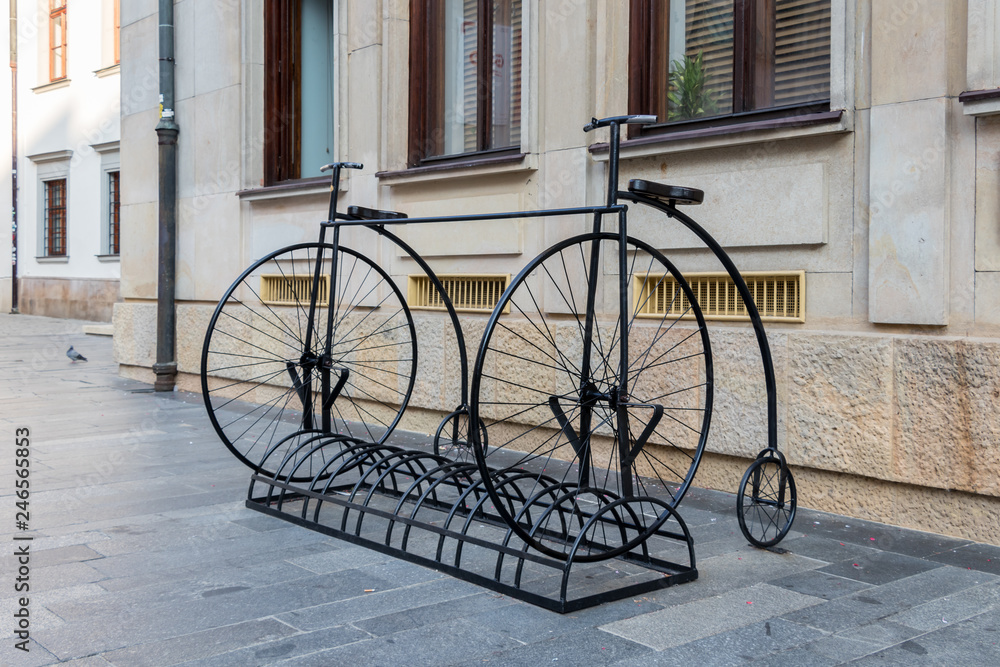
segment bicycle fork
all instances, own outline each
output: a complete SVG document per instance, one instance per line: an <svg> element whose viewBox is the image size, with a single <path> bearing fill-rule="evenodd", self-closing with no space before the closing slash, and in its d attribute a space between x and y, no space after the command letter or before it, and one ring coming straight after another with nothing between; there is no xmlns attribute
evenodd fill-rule
<svg viewBox="0 0 1000 667"><path fill-rule="evenodd" d="M618 211L618 309L619 353L617 383L606 392L599 391L590 374L591 350L596 320L595 312L597 285L600 272L600 241L595 239L590 254L589 276L579 391L580 433L577 434L555 395L549 398L549 407L580 462L578 484L583 489L591 484L592 452L591 443L595 405L605 401L613 412L618 436L617 460L623 497L633 496L633 464L663 416L663 405L636 403L630 402L628 338L631 308L629 299L627 225L626 208ZM638 122L645 123L652 122L656 118L639 116L635 117L621 117L592 122L584 131L607 125L610 130L607 196L606 204L609 209L617 204L618 176L620 138L620 123ZM632 443L629 409L652 409L651 417L637 438ZM595 213L592 232L596 234L601 232L603 213Z"/></svg>
<svg viewBox="0 0 1000 667"><path fill-rule="evenodd" d="M314 271L310 291L309 308L303 356L296 362L286 361L286 369L292 381L292 385L302 404L302 428L308 430L315 429L314 407L312 379L314 371L319 373L321 430L326 433L332 433L332 410L334 402L349 381L349 368L333 368L332 346L337 305L337 296L338 259L340 228L334 225L330 268L330 279L326 302L327 311L325 339L322 351L317 355L312 348L313 335L317 335L314 325L319 300L323 265L326 225L321 225ZM320 171L332 170L330 203L327 217L330 222L335 221L339 187L340 174L342 168L361 169L362 165L358 163L342 162L323 166ZM332 383L332 375L335 371L338 375L336 384Z"/></svg>

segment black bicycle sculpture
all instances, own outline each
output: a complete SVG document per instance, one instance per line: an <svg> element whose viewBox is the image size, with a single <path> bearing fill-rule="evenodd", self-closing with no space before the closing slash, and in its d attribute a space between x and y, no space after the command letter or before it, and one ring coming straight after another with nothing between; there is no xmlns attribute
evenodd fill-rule
<svg viewBox="0 0 1000 667"><path fill-rule="evenodd" d="M618 190L620 125L655 122L653 116L622 116L593 121L583 129L610 128L607 197L601 206L421 218L352 206L345 214L336 211L341 170L362 168L356 163L333 163L329 214L316 241L279 249L251 265L225 293L209 323L202 356L202 390L209 415L222 441L253 470L248 507L430 566L562 612L696 578L693 543L677 509L694 477L707 441L713 405L713 369L709 333L695 294L677 267L656 248L628 234L628 202L657 209L696 234L726 268L744 302L760 347L767 395L768 442L741 480L737 502L739 526L750 543L764 548L780 542L794 521L796 497L793 477L778 447L775 375L766 335L750 292L732 261L716 241L678 207L702 203L702 191L635 179ZM591 231L556 243L532 260L511 280L487 322L471 374L460 320L446 290L427 262L388 226L583 215L593 219ZM445 307L454 329L461 373L460 402L441 423L432 441L403 447L389 440L413 393L418 361L417 330L406 299L390 275L371 258L340 243L342 229L362 226L396 245L426 273ZM572 597L571 575L611 559L643 566L617 587ZM558 570L558 588L550 587L551 568Z"/></svg>

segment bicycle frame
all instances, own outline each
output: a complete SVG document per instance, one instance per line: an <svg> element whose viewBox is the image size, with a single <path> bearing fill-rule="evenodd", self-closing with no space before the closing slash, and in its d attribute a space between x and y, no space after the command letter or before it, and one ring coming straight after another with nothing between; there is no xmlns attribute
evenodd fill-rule
<svg viewBox="0 0 1000 667"><path fill-rule="evenodd" d="M315 242L295 243L256 260L233 284L212 316L203 350L202 386L214 426L237 457L254 468L247 506L303 526L423 564L513 596L563 612L696 579L692 536L676 511L700 463L710 430L714 381L709 333L694 291L672 261L654 245L628 234L629 204L649 206L691 230L726 268L750 316L762 358L767 396L768 443L741 480L737 507L774 513L757 519L760 537L739 517L741 530L752 544L768 548L785 536L795 515L795 486L777 444L777 400L773 362L761 319L745 281L719 243L676 206L701 202L702 192L652 182L630 181L628 190L619 190L620 125L655 121L650 116L621 116L593 121L583 129L610 128L610 150L603 203L592 206L414 218L356 207L337 212L341 170L363 168L358 163L332 163L330 207ZM392 230L391 226L565 217L582 218L582 230L545 248L512 278L490 314L471 375L463 331L453 300L426 260ZM441 421L430 452L426 441L406 448L388 440L410 401L417 372L417 336L407 299L393 276L372 257L342 244L342 228L365 227L410 257L431 281L455 331L460 369L460 405ZM653 571L648 580L568 601L570 570L613 558L637 563ZM297 330L288 328L248 280L281 262L290 269ZM277 394L220 427L215 412L286 372L292 379ZM209 355L241 355L227 346L241 342L247 361L216 368L229 374L217 397L236 384L242 393L221 403L211 401ZM525 565L558 567L563 575L557 601L529 591L521 576ZM688 566L659 559L647 539L686 547ZM367 351L399 347L399 354L354 357L352 341L384 336ZM294 350L260 360L256 334ZM437 450L444 428L450 427L452 452L475 450L475 462ZM435 539L436 553L424 554L409 539L411 528ZM357 406L372 401L396 413L391 420ZM251 292L268 310L262 314L247 308L241 298ZM292 434L277 428L290 400ZM366 361L393 377L383 381L366 370ZM368 434L359 439L347 424L360 420ZM496 560L484 575L477 569L482 555ZM250 459L251 449L266 443L264 458ZM365 383L396 391L390 398ZM295 414L295 397L302 403L301 425ZM393 542L395 525L402 526L402 541ZM241 371L262 366L249 381ZM364 322L375 331L352 333ZM687 315L696 323L673 327ZM277 415L256 426L277 405ZM505 579L505 559L515 564ZM305 333L298 317L307 312Z"/></svg>
<svg viewBox="0 0 1000 667"><path fill-rule="evenodd" d="M732 278L749 314L762 358L767 398L768 441L767 448L778 456L776 384L772 358L762 322L749 290L735 265L719 244L696 222L673 206L655 198L619 189L620 129L622 124L652 122L649 116L619 116L591 122L584 131L605 127L610 129L606 199L603 206L594 206L413 218L357 219L336 210L339 193L339 180L342 168L362 168L358 163L336 163L329 166L333 169L329 215L320 227L319 243L324 243L327 228L333 230L333 261L330 294L335 294L336 252L340 242L340 228L348 226L363 226L390 240L412 258L429 277L443 300L458 338L461 370L461 410L468 407L468 361L461 327L454 307L438 278L424 259L400 238L386 229L386 225L404 224L411 225L584 215L593 215L592 233L600 232L606 215L617 215L619 287L618 328L623 332L628 331L629 315L627 272L627 206L618 202L624 200L651 207L678 221L697 235L714 254ZM591 389L590 352L595 322L596 279L600 266L600 245L595 242L591 249L580 384L581 393L580 432L589 434L596 401L607 401L616 412L618 433L630 433L628 408L650 408L654 413L642 432L631 447L627 438L620 438L618 457L625 493L631 493L631 471L635 453L642 447L662 415L662 406L629 403L628 366L628 336L622 336L619 352L618 384L610 394L601 394ZM322 400L322 422L324 431L330 431L330 408L337 395L336 387L331 387L330 350L333 311L327 318L326 348L320 364ZM582 442L556 404L551 407L568 439L584 450L589 448L589 438ZM311 322L316 305L322 253L318 259L310 302L310 328L306 341L311 339ZM590 477L589 453L578 450L582 460L579 483L586 486ZM478 438L477 429L470 429L472 438Z"/></svg>

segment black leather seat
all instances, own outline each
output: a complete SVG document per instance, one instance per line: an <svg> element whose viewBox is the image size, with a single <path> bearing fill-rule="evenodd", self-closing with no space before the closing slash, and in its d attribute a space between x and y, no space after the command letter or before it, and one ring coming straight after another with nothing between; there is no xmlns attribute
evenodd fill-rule
<svg viewBox="0 0 1000 667"><path fill-rule="evenodd" d="M668 202L671 206L684 205L697 205L702 203L704 198L704 192L698 189L670 185L639 179L631 179L628 185L628 190L633 193L658 199Z"/></svg>
<svg viewBox="0 0 1000 667"><path fill-rule="evenodd" d="M403 219L408 218L407 214L394 211L380 210L359 206L349 206L347 210L348 215L355 219L366 220Z"/></svg>

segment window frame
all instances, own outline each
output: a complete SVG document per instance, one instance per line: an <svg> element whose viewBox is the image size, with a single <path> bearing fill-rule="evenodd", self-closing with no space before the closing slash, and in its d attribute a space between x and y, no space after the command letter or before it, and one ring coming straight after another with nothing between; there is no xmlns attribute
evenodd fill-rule
<svg viewBox="0 0 1000 667"><path fill-rule="evenodd" d="M67 174L59 176L42 179L42 207L41 211L42 225L40 241L41 257L64 258L69 257L68 246L68 195L69 191ZM57 183L62 183L62 196L61 217L62 241L61 252L53 250L53 240L54 236L51 215L51 209L49 205L51 186Z"/></svg>
<svg viewBox="0 0 1000 667"><path fill-rule="evenodd" d="M308 183L327 178L316 171L319 165L336 161L340 150L340 100L343 94L338 67L345 56L342 45L344 38L340 31L344 22L340 13L347 4L327 0L329 15L328 74L330 81L328 105L322 108L327 117L324 126L329 133L326 138L329 157L318 164L303 154L303 127L311 120L315 131L315 116L319 107L314 102L304 107L304 90L308 88L309 66L301 52L311 30L303 27L303 0L264 0L263 43L263 132L262 147L264 187L298 183ZM302 176L305 168L311 175Z"/></svg>
<svg viewBox="0 0 1000 667"><path fill-rule="evenodd" d="M106 256L120 256L120 228L121 217L120 213L121 195L120 168L116 167L104 171L106 213L104 215L104 224L102 225L103 237L102 247Z"/></svg>
<svg viewBox="0 0 1000 667"><path fill-rule="evenodd" d="M493 58L478 58L476 64L477 69L476 150L454 154L442 155L441 141L433 136L444 113L444 87L441 64L443 60L443 41L437 33L443 29L443 3L438 0L410 0L409 62L410 66L408 111L407 168L414 168L453 162L464 162L519 155L524 141L524 96L522 91L518 122L520 139L517 145L489 148L491 142L493 97ZM477 20L477 53L493 53L493 23L492 0L477 0L477 15L488 20ZM523 91L525 71L525 9L522 3L521 16L521 73L516 85Z"/></svg>
<svg viewBox="0 0 1000 667"><path fill-rule="evenodd" d="M90 145L101 157L100 186L101 197L99 235L98 242L99 254L96 255L99 261L118 261L120 257L121 190L120 169L120 142L115 141L99 144ZM119 248L116 252L111 241L113 232L112 225L112 216L114 212L111 199L111 173L119 173L118 189L119 203L118 211L119 239Z"/></svg>
<svg viewBox="0 0 1000 667"><path fill-rule="evenodd" d="M837 3L831 0L830 51L831 78L826 98L804 103L756 108L756 100L773 94L773 64L759 58L758 19L775 8L774 0L733 0L734 23L733 44L734 61L733 74L733 111L710 117L661 122L644 126L629 126L629 137L695 131L712 128L753 123L766 123L780 119L815 116L819 122L826 121L833 107L834 87L833 69L836 65L835 29L838 24ZM628 103L629 113L655 114L660 117L667 115L664 103L670 64L666 41L656 27L669 22L669 4L658 0L629 0Z"/></svg>
<svg viewBox="0 0 1000 667"><path fill-rule="evenodd" d="M67 51L68 15L68 0L49 0L48 22L49 34L48 62L49 66L49 82L61 81L68 78L67 62L68 64ZM61 42L58 46L54 44L56 24L61 17ZM61 76L55 76L57 58L61 67ZM59 55L55 55L58 49Z"/></svg>

